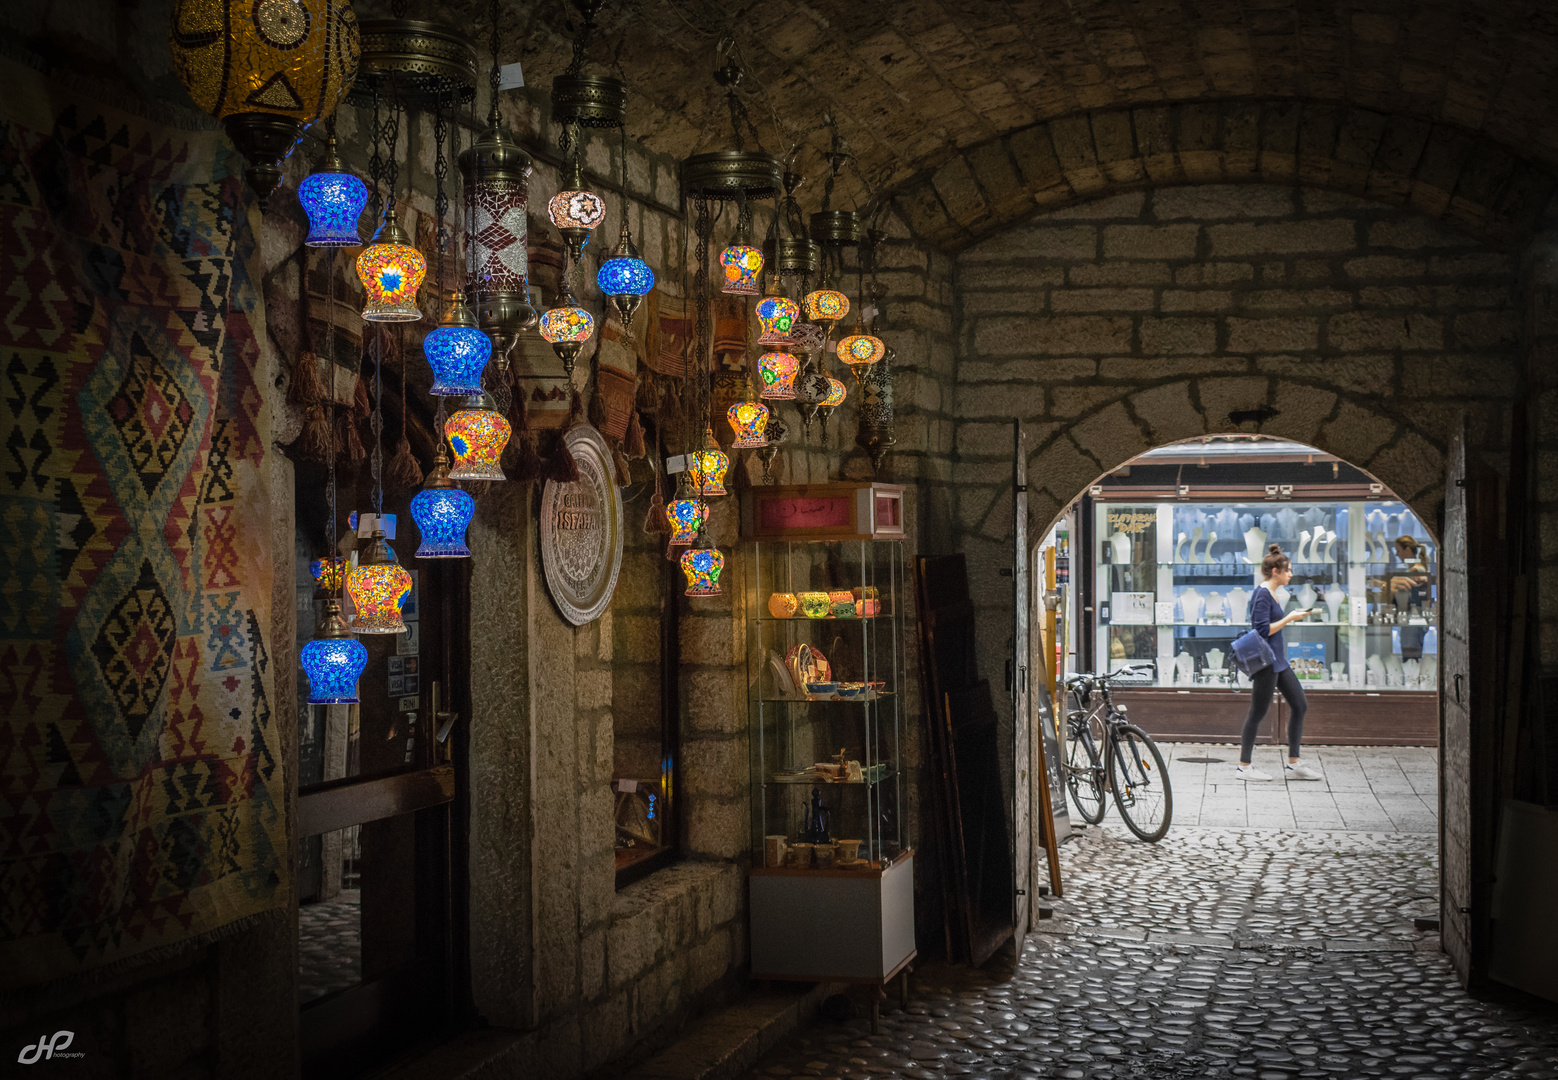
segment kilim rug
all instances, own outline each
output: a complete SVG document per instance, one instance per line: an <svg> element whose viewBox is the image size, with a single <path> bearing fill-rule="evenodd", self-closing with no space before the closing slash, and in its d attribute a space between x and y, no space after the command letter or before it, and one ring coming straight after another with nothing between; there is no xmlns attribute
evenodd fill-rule
<svg viewBox="0 0 1558 1080"><path fill-rule="evenodd" d="M270 442L257 376L263 313L254 275L257 247L241 184L241 161L217 131L171 128L80 98L24 66L0 61L0 411L0 557L5 561L0 624L0 988L22 986L208 940L281 903L288 892L281 751L269 701L270 523L260 465Z"/></svg>

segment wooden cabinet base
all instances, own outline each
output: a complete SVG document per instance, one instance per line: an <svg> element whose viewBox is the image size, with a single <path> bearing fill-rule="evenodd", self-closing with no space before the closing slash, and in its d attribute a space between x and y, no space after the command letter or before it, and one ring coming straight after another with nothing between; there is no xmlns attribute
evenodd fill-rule
<svg viewBox="0 0 1558 1080"><path fill-rule="evenodd" d="M884 871L825 874L808 874L753 869L750 879L751 978L815 981L847 981L885 984L914 957L913 854L907 854Z"/></svg>
<svg viewBox="0 0 1558 1080"><path fill-rule="evenodd" d="M1307 709L1302 740L1309 745L1360 745L1435 746L1438 742L1438 701L1434 691L1386 691L1306 690ZM1127 707L1131 720L1160 741L1238 743L1251 701L1248 689L1118 689L1114 695L1116 702ZM1279 694L1261 726L1259 742L1285 745L1290 711Z"/></svg>

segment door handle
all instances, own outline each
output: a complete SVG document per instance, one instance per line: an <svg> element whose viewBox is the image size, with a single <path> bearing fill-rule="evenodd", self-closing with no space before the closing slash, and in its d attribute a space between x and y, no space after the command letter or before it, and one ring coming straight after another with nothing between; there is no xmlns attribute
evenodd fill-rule
<svg viewBox="0 0 1558 1080"><path fill-rule="evenodd" d="M1456 673L1453 677L1455 692L1455 697L1457 704L1462 704L1461 685L1464 676L1462 673Z"/></svg>

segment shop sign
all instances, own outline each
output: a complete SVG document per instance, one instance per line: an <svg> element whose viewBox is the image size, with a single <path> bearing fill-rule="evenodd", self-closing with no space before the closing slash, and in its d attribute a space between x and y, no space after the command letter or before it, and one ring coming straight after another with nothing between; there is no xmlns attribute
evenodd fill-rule
<svg viewBox="0 0 1558 1080"><path fill-rule="evenodd" d="M1157 523L1157 512L1153 509L1136 509L1124 508L1107 510L1108 529L1110 533L1122 532L1128 534L1140 534Z"/></svg>
<svg viewBox="0 0 1558 1080"><path fill-rule="evenodd" d="M546 482L542 492L540 522L542 562L548 589L562 616L573 625L582 625L599 617L610 603L620 571L623 552L623 509L610 449L598 431L591 426L581 424L569 430L565 441L579 468L580 481L570 483Z"/></svg>

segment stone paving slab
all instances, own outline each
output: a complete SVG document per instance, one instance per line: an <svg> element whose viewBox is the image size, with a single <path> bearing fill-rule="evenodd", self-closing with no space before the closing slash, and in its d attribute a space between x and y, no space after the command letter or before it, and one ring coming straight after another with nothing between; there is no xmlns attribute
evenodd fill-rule
<svg viewBox="0 0 1558 1080"><path fill-rule="evenodd" d="M1086 829L1061 849L1065 897L1050 899L1055 915L1030 936L1019 962L997 959L981 971L935 963L916 971L910 1009L884 1008L881 1036L870 1036L867 1020L819 1024L788 1040L746 1074L747 1080L794 1077L1017 1080L1021 1078L1177 1080L1353 1078L1548 1080L1558 1079L1558 1010L1534 1011L1472 998L1461 990L1435 933L1415 930L1412 918L1437 912L1436 835L1398 830L1388 819L1379 831L1223 829L1181 825L1177 823L1159 845L1142 845L1117 825Z"/></svg>

